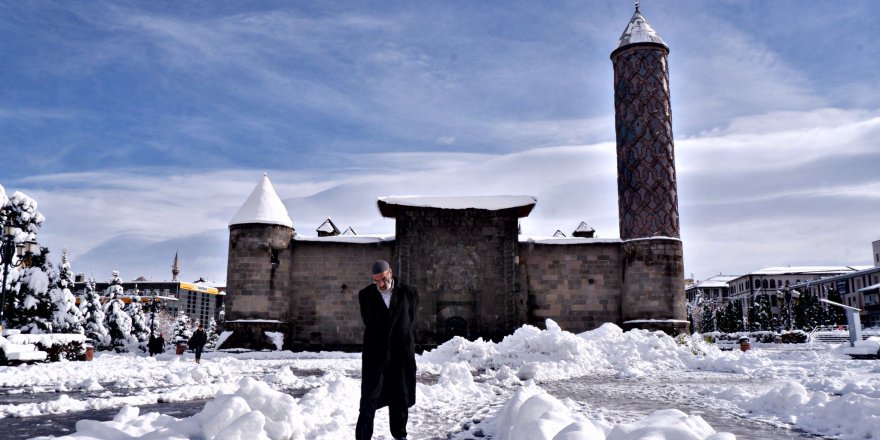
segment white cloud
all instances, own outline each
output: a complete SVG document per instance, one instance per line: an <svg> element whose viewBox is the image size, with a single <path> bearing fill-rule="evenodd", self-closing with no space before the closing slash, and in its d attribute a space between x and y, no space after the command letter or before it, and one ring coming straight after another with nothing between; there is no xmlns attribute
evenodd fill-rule
<svg viewBox="0 0 880 440"><path fill-rule="evenodd" d="M874 140L880 136L880 112L876 111L824 108L810 111L782 111L735 118L728 126L676 141L677 159L680 171L713 172L724 170L743 173L794 168L812 162L843 156L856 156L876 151Z"/></svg>
<svg viewBox="0 0 880 440"><path fill-rule="evenodd" d="M219 280L225 270L225 225L268 165L272 180L300 231L309 234L328 216L361 232L391 232L394 223L379 217L374 198L392 194L532 194L540 199L534 213L522 223L525 232L549 235L558 228L566 232L585 219L604 237L617 236L616 174L610 64L607 57L632 7L598 3L589 8L555 9L535 20L536 4L513 4L509 26L496 26L497 14L446 4L367 12L330 7L308 15L294 6L272 10L220 12L121 6L113 3L61 5L86 26L19 26L18 33L34 33L46 47L20 62L21 71L48 86L13 93L26 98L0 110L0 121L14 137L13 154L23 158L5 171L17 177L47 170L98 169L92 173L50 174L4 182L37 198L48 219L40 238L57 250L69 243L74 258L104 274L112 260L123 268L143 264L145 274L165 274L172 250L181 242L183 259L192 258L201 274ZM868 79L824 84L822 75L770 37L715 11L717 7L684 2L674 11L646 12L650 21L671 47L671 86L687 270L697 275L746 270L762 263L783 265L787 256L836 264L859 263L860 247L876 232L878 139L880 118ZM118 114L142 104L113 95L130 83L148 111L117 120ZM824 20L813 19L807 41L814 41ZM68 101L62 99L79 89L95 94ZM772 10L758 1L743 8ZM828 62L847 66L851 60L830 58ZM162 167L141 167L148 157ZM108 86L92 92L94 83Z"/></svg>
<svg viewBox="0 0 880 440"><path fill-rule="evenodd" d="M824 162L851 155L854 167L875 153L868 146L876 136L878 120L874 112L828 109L744 118L706 137L693 137L678 143L678 178L687 271L703 277L717 272L738 273L766 265L795 264L866 264L880 206L880 179L872 169L843 181L826 181L815 175ZM268 170L271 180L287 206L298 232L309 236L329 216L341 227L351 226L360 233L393 233L393 221L381 218L374 202L381 195L537 195L537 209L521 223L524 233L550 236L557 228L569 233L582 219L594 226L601 237L618 237L615 145L608 142L591 145L539 148L511 154L481 154L430 152L371 154L343 157L331 168L308 171ZM171 172L160 169L45 175L21 181L22 189L38 200L47 219L39 238L55 251L68 244L74 261L102 273L111 271L109 257L114 257L120 269L132 274L163 274L174 250L199 261L196 276L224 279L227 223L262 175L263 170L203 170L196 168Z"/></svg>

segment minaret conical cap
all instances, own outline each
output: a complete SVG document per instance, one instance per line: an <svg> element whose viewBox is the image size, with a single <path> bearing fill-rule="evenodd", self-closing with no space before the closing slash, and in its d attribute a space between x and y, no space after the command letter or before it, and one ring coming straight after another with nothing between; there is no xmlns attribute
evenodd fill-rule
<svg viewBox="0 0 880 440"><path fill-rule="evenodd" d="M637 2L635 11L626 28L620 38L616 49L620 49L629 45L645 43L652 43L662 45L668 49L669 48L641 14Z"/></svg>
<svg viewBox="0 0 880 440"><path fill-rule="evenodd" d="M264 175L253 191L229 223L229 226L244 224L272 224L293 227L293 223L288 214L286 208L274 189L267 175Z"/></svg>

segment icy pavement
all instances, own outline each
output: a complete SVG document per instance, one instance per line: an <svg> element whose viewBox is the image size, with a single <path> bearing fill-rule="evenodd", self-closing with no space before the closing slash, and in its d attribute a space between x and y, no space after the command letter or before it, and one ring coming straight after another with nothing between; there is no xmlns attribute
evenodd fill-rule
<svg viewBox="0 0 880 440"><path fill-rule="evenodd" d="M409 428L412 439L546 439L633 440L652 432L652 438L718 440L766 438L779 439L821 438L876 439L880 430L880 362L850 360L832 346L760 346L748 352L722 352L696 338L676 340L665 335L640 331L625 332L611 325L579 335L567 333L548 320L547 331L525 326L499 343L455 339L419 357L418 403L411 411ZM360 365L359 354L264 352L237 354L206 353L201 364L192 363L191 355L149 357L100 353L93 362L65 362L17 367L0 367L0 430L6 439L43 435L67 435L71 438L243 438L351 439L357 414ZM387 410L377 412L377 439L387 439Z"/></svg>
<svg viewBox="0 0 880 440"><path fill-rule="evenodd" d="M618 378L603 375L547 383L541 385L550 394L563 401L569 399L570 404L592 418L606 420L613 424L634 422L657 410L665 408L676 408L689 414L700 416L717 431L731 433L742 439L769 439L780 440L829 438L806 433L787 424L769 420L763 421L753 418L749 418L749 414L723 400L708 401L705 396L711 388L722 384L756 390L770 389L773 383L743 375L725 373L693 372L683 375L677 372L672 374L656 374L651 380Z"/></svg>

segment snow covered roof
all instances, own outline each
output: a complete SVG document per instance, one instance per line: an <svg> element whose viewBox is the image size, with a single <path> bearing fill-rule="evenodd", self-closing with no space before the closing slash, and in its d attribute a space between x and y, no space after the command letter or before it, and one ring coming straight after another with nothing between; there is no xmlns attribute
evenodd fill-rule
<svg viewBox="0 0 880 440"><path fill-rule="evenodd" d="M278 196L268 177L265 173L260 181L230 222L229 226L244 224L272 224L293 227L293 223L288 214L286 208Z"/></svg>
<svg viewBox="0 0 880 440"><path fill-rule="evenodd" d="M636 10L626 28L620 37L617 50L627 46L635 44L650 43L662 45L668 49L668 47L665 43L640 13L638 6L636 6Z"/></svg>
<svg viewBox="0 0 880 440"><path fill-rule="evenodd" d="M278 320L266 319L237 319L239 320L234 320L226 321L224 322L231 323L285 323L283 322Z"/></svg>
<svg viewBox="0 0 880 440"><path fill-rule="evenodd" d="M729 287L729 282L741 276L737 275L716 275L703 281L699 281L687 287L687 289L696 288L722 288Z"/></svg>
<svg viewBox="0 0 880 440"><path fill-rule="evenodd" d="M330 218L327 218L316 230L319 236L333 236L341 234L339 230Z"/></svg>
<svg viewBox="0 0 880 440"><path fill-rule="evenodd" d="M298 234L294 237L294 241L304 241L311 242L315 241L326 242L353 243L353 244L368 243L375 243L391 241L395 241L395 235L342 235L318 237L309 237Z"/></svg>
<svg viewBox="0 0 880 440"><path fill-rule="evenodd" d="M583 220L575 230L574 233L581 232L595 232L594 228L593 228L586 223Z"/></svg>
<svg viewBox="0 0 880 440"><path fill-rule="evenodd" d="M519 243L549 244L556 245L598 244L614 244L623 242L618 238L593 238L571 237L557 237L537 236L519 235Z"/></svg>
<svg viewBox="0 0 880 440"><path fill-rule="evenodd" d="M554 234L553 237L558 238L565 238L566 236L561 230L557 230Z"/></svg>
<svg viewBox="0 0 880 440"><path fill-rule="evenodd" d="M381 213L384 217L395 218L400 206L433 208L442 209L475 209L495 211L509 209L517 209L518 217L527 217L537 202L537 197L524 195L514 196L508 195L506 196L397 196L379 197L378 206Z"/></svg>
<svg viewBox="0 0 880 440"><path fill-rule="evenodd" d="M333 232L337 230L332 223L332 221L328 218L323 224L316 229L317 231L326 232Z"/></svg>
<svg viewBox="0 0 880 440"><path fill-rule="evenodd" d="M857 290L860 292L866 292L871 290L880 289L880 283L876 284L874 284Z"/></svg>
<svg viewBox="0 0 880 440"><path fill-rule="evenodd" d="M770 267L762 269L750 273L747 275L783 275L790 274L794 275L799 274L832 274L852 272L859 270L859 266L788 266L786 267Z"/></svg>

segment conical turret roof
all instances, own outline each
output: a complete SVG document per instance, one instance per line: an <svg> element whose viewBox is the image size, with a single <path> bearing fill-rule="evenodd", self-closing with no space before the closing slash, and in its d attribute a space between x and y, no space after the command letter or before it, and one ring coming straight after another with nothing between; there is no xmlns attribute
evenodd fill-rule
<svg viewBox="0 0 880 440"><path fill-rule="evenodd" d="M292 228L293 224L283 203L277 194L266 173L230 222L229 226L241 224L270 224L286 226Z"/></svg>
<svg viewBox="0 0 880 440"><path fill-rule="evenodd" d="M634 13L626 28L620 38L617 49L634 44L649 43L660 44L668 49L669 48L641 14L639 8L638 3L636 3L636 8Z"/></svg>

